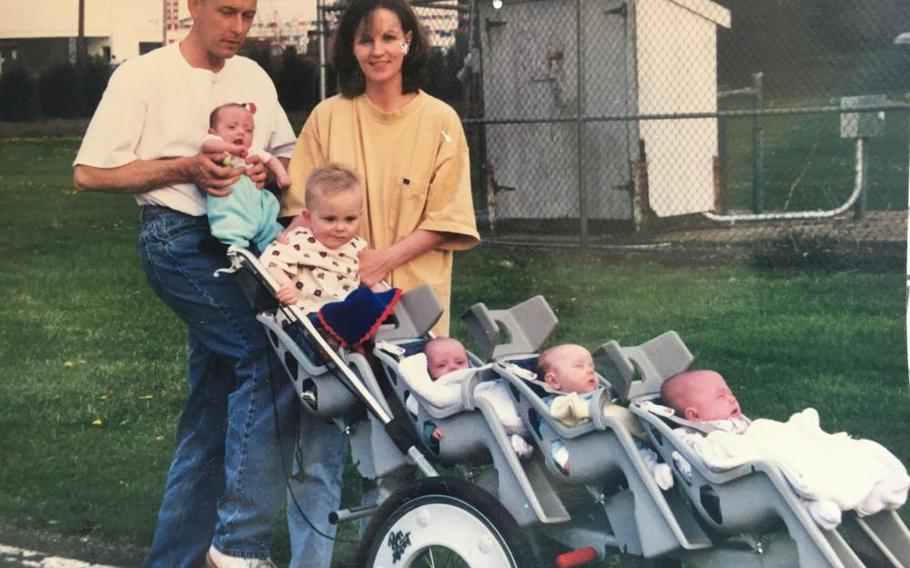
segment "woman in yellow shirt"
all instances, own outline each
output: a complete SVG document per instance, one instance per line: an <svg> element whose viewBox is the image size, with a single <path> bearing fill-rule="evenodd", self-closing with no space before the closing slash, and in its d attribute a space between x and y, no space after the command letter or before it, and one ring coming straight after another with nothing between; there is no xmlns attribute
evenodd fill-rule
<svg viewBox="0 0 910 568"><path fill-rule="evenodd" d="M319 103L306 122L294 150L289 170L292 183L282 202L282 216L296 215L303 209L303 185L310 170L331 160L348 164L362 176L366 195L364 216L360 231L371 247L361 254L361 280L368 286L385 279L405 291L425 283L431 285L446 313L434 329L440 335L448 335L452 251L470 248L479 242L471 198L468 148L459 117L450 106L418 89L430 49L420 31L415 14L404 0L355 0L341 17L333 47L333 62L339 77L340 94Z"/></svg>
<svg viewBox="0 0 910 568"><path fill-rule="evenodd" d="M431 285L445 313L433 330L439 335L448 335L453 250L469 249L479 243L471 197L468 148L459 117L451 107L419 90L429 50L413 11L405 0L354 0L341 17L333 45L333 62L339 78L340 94L322 102L312 111L299 137L288 169L292 183L282 200L282 216L298 215L304 207L304 183L312 169L330 161L344 163L354 168L362 178L366 198L359 232L371 247L360 254L361 281L368 286L383 280L406 291L422 284ZM294 498L287 508L292 548L292 566L329 567L335 527L327 522L328 513L339 508L341 479L347 455L345 439L338 428L313 419L308 413L301 413L299 474L290 486Z"/></svg>

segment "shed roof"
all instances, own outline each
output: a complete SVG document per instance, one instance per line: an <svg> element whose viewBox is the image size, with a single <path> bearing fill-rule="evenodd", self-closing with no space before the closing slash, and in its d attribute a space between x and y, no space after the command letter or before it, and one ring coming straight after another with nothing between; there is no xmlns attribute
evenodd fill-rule
<svg viewBox="0 0 910 568"><path fill-rule="evenodd" d="M667 0L704 18L720 26L727 28L731 28L731 14L729 10L709 0Z"/></svg>

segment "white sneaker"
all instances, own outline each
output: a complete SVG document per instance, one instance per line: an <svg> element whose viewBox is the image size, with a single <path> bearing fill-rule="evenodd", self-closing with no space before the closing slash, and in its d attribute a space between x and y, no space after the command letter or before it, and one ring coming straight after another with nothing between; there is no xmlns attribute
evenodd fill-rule
<svg viewBox="0 0 910 568"><path fill-rule="evenodd" d="M208 551L206 559L206 564L208 568L277 568L275 564L268 558L263 559L251 558L245 558L227 555L221 552L212 545Z"/></svg>

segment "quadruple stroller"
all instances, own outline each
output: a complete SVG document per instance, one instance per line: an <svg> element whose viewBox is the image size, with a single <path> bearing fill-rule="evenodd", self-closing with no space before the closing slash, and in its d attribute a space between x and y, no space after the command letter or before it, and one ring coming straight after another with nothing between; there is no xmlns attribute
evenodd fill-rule
<svg viewBox="0 0 910 568"><path fill-rule="evenodd" d="M276 284L253 254L233 247L228 251L237 275L306 409L336 424L349 436L353 460L361 476L376 481L376 503L332 513L333 523L371 517L358 554L358 565L368 567L450 566L487 567L580 566L614 555L623 566L777 567L910 567L910 533L896 512L888 510L863 518L849 512L836 531L819 528L773 462L754 462L720 473L709 469L671 433L676 425L652 410L663 380L688 368L694 359L676 332L669 331L639 346L625 347L612 340L593 351L601 386L589 400L591 419L570 428L551 417L538 382L529 380L538 352L559 322L545 300L538 296L509 309L493 310L477 303L463 317L477 347L471 357L473 369L449 404L440 407L422 398L403 377L399 365L410 355L421 352L442 311L428 286L404 293L390 320L380 328L370 353L334 349L298 309L278 306L272 295ZM491 401L477 394L479 384L503 381L537 449L528 458L517 455ZM609 400L627 406L643 428L654 451L674 468L675 486L667 491L659 488L624 421L600 411ZM302 349L283 326L275 323L274 310L280 310L304 332L313 349ZM556 442L574 457L569 470L554 461L552 449ZM438 427L447 433L440 440L428 434Z"/></svg>

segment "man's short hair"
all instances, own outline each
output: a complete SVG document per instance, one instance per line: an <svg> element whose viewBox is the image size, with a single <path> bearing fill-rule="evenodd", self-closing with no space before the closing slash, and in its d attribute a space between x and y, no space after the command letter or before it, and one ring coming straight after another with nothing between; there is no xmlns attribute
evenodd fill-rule
<svg viewBox="0 0 910 568"><path fill-rule="evenodd" d="M347 166L336 162L332 162L316 168L311 172L305 183L305 206L311 210L317 197L331 197L350 190L360 191L361 187L359 176L354 170Z"/></svg>

